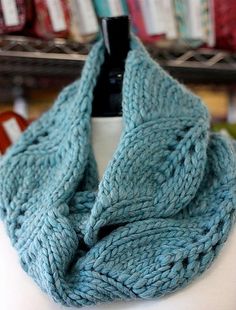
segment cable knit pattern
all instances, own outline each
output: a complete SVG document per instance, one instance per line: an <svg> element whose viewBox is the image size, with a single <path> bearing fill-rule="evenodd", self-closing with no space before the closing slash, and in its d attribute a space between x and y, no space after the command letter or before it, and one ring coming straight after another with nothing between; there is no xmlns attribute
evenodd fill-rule
<svg viewBox="0 0 236 310"><path fill-rule="evenodd" d="M123 85L123 113L124 129L118 147L99 184L90 138L90 119L94 88L104 56L103 43L99 41L91 51L82 73L81 79L64 89L52 108L37 121L33 123L1 161L0 172L0 213L12 242L18 253L23 268L55 301L68 306L82 306L121 299L147 299L162 296L185 286L209 267L228 235L235 218L236 194L236 176L235 143L227 137L209 132L209 116L206 108L199 99L167 74L149 56L139 41L133 38L131 50L127 57Z"/></svg>

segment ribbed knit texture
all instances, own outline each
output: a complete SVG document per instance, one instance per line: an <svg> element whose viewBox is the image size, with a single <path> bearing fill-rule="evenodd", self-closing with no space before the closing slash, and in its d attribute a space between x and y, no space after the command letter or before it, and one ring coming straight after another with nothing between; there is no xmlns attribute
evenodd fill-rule
<svg viewBox="0 0 236 310"><path fill-rule="evenodd" d="M93 91L104 55L103 45L100 41L93 47L83 70L81 79L63 90L52 109L31 125L18 142L1 161L0 172L0 212L11 240L18 253L23 268L55 301L68 306L81 306L122 299L146 299L163 296L185 286L210 266L228 235L235 218L236 194L236 170L235 143L228 138L219 134L209 132L209 116L206 108L200 100L168 75L150 58L141 44L133 38L131 50L127 56L123 85L123 113L124 129L121 139L99 185L97 171L90 140L90 125Z"/></svg>

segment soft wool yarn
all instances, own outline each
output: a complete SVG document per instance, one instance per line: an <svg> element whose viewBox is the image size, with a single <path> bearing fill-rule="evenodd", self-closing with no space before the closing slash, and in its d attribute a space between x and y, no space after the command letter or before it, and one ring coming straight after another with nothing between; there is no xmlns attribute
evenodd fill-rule
<svg viewBox="0 0 236 310"><path fill-rule="evenodd" d="M31 125L18 142L1 161L0 174L0 205L1 217L5 223L12 242L18 252L23 269L56 301L67 306L83 306L107 301L159 297L185 286L209 267L228 235L235 218L236 194L236 162L234 142L223 135L209 132L209 118L207 110L200 100L168 75L151 59L138 41L133 38L131 50L127 57L123 85L123 113L124 129L119 145L105 172L102 181L98 184L97 171L90 141L90 119L93 91L103 58L103 45L100 41L93 47L83 70L81 79L64 89L51 110Z"/></svg>

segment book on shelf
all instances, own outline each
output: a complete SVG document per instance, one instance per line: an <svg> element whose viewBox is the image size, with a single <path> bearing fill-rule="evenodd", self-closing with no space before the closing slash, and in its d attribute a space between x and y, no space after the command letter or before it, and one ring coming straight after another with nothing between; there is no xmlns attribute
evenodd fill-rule
<svg viewBox="0 0 236 310"><path fill-rule="evenodd" d="M173 0L162 0L163 10L165 18L164 17L165 23L165 30L166 38L171 40L179 38L178 37L178 35L176 18Z"/></svg>
<svg viewBox="0 0 236 310"><path fill-rule="evenodd" d="M22 31L26 24L28 18L28 14L26 6L24 2L23 1L9 0L1 0L0 3L0 34Z"/></svg>
<svg viewBox="0 0 236 310"><path fill-rule="evenodd" d="M92 0L86 0L88 1L80 0L70 0L69 3L71 18L71 22L70 31L72 39L79 42L84 43L90 41L95 38L97 33L98 33L99 29L97 18L93 4Z"/></svg>
<svg viewBox="0 0 236 310"><path fill-rule="evenodd" d="M118 16L127 15L129 14L126 0L94 0L94 4L96 12L99 17L114 17Z"/></svg>
<svg viewBox="0 0 236 310"><path fill-rule="evenodd" d="M172 0L139 0L147 33L151 36L154 35L164 35L168 39L177 39L177 32L175 16L174 8Z"/></svg>
<svg viewBox="0 0 236 310"><path fill-rule="evenodd" d="M66 0L34 0L35 10L35 18L32 29L29 29L30 33L32 33L39 37L46 39L51 39L57 37L61 37L65 38L69 35L70 21L70 16L68 4Z"/></svg>
<svg viewBox="0 0 236 310"><path fill-rule="evenodd" d="M133 29L136 35L143 41L147 43L153 43L157 41L162 35L151 35L149 34L145 24L144 15L142 10L141 3L139 0L127 0L128 8L130 13Z"/></svg>
<svg viewBox="0 0 236 310"><path fill-rule="evenodd" d="M214 9L214 0L202 0L202 21L205 34L205 41L208 47L213 47L215 46L216 38L215 28Z"/></svg>
<svg viewBox="0 0 236 310"><path fill-rule="evenodd" d="M150 36L155 35L163 35L165 32L165 19L162 0L139 0L139 3L143 17L144 23L146 30L146 31Z"/></svg>
<svg viewBox="0 0 236 310"><path fill-rule="evenodd" d="M205 44L209 46L213 46L215 41L214 36L214 29L213 6L213 0L175 0L175 6L176 18L179 35L180 40L184 40L191 45L195 46L199 46Z"/></svg>

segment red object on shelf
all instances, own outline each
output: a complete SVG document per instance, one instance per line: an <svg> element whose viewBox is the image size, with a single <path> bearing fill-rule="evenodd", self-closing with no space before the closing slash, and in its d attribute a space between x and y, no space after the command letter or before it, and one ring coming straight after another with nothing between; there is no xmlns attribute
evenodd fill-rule
<svg viewBox="0 0 236 310"><path fill-rule="evenodd" d="M127 0L127 2L131 16L131 20L134 30L137 35L143 42L148 43L154 43L158 41L159 39L163 37L164 36L158 35L154 35L152 36L148 34L146 29L144 20L141 8L138 0Z"/></svg>
<svg viewBox="0 0 236 310"><path fill-rule="evenodd" d="M28 17L26 0L1 0L0 3L0 34L4 34L13 32L17 32L22 31L25 26Z"/></svg>
<svg viewBox="0 0 236 310"><path fill-rule="evenodd" d="M70 13L67 0L34 0L35 6L35 20L33 28L33 32L38 36L42 38L48 39L52 39L56 37L60 37L64 38L68 36L69 32L70 24Z"/></svg>
<svg viewBox="0 0 236 310"><path fill-rule="evenodd" d="M0 154L3 155L10 146L15 143L23 131L27 128L28 124L27 120L24 119L24 118L17 114L13 112L9 111L10 112L5 112L0 114Z"/></svg>
<svg viewBox="0 0 236 310"><path fill-rule="evenodd" d="M216 46L217 48L221 48L228 49L236 51L236 1L234 0L214 0L214 8L215 20L216 42Z"/></svg>

